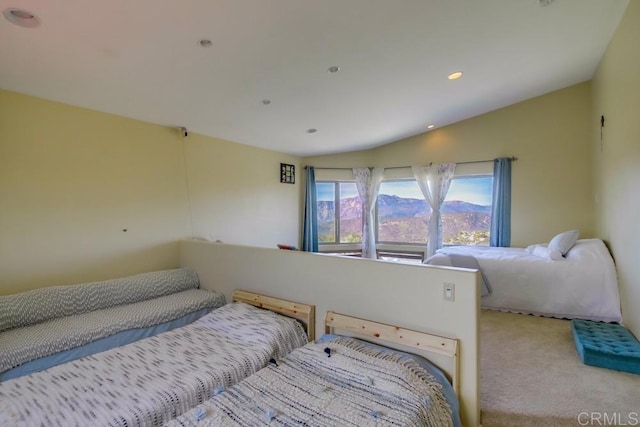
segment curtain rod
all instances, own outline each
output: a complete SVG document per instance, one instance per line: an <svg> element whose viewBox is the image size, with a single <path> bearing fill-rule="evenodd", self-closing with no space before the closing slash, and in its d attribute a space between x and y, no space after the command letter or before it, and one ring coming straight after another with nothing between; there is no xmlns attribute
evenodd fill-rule
<svg viewBox="0 0 640 427"><path fill-rule="evenodd" d="M498 159L489 159L485 160L481 160L461 162L455 163L458 165L465 164L486 163L490 162L494 162ZM354 168L346 167L318 167L315 169L322 170L351 170ZM409 168L412 166L397 166L395 167L385 167L384 170L395 169L400 169ZM512 156L507 158L511 159L513 161L518 161L518 157ZM431 166L432 164L431 162L425 166ZM303 168L307 169L307 165Z"/></svg>
<svg viewBox="0 0 640 427"><path fill-rule="evenodd" d="M494 162L499 159L489 159L487 160L480 160L474 161L458 162L456 163L457 165L462 164L468 164L481 163ZM518 159L517 157L513 156L510 157L506 157L512 161L517 161Z"/></svg>
<svg viewBox="0 0 640 427"><path fill-rule="evenodd" d="M352 170L355 168L351 167L317 167L314 169L323 170ZM412 166L398 166L394 167L387 167L383 168L386 170L393 169L400 169L409 168ZM428 164L424 166L430 166L433 164L431 163ZM303 168L307 169L308 165Z"/></svg>

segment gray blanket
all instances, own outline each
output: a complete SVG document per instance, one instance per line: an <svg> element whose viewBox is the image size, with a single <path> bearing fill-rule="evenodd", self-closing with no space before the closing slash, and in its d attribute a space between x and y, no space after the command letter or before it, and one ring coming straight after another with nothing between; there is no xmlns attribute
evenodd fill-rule
<svg viewBox="0 0 640 427"><path fill-rule="evenodd" d="M123 346L89 356L39 372L0 383L0 426L114 426L158 426L211 397L218 388L226 388L266 366L271 358L279 359L295 348L306 344L307 337L302 326L295 320L242 303L233 303L217 309L188 325Z"/></svg>
<svg viewBox="0 0 640 427"><path fill-rule="evenodd" d="M180 292L131 304L127 304L70 316L53 319L42 323L0 332L0 373L29 361L80 346L125 330L148 327L172 320L203 308L218 308L225 304L225 295L218 292L195 289L190 289Z"/></svg>
<svg viewBox="0 0 640 427"><path fill-rule="evenodd" d="M488 296L492 291L490 284L479 265L475 257L466 255L438 253L424 261L425 264L434 265L455 267L473 269L479 270L481 274L481 296Z"/></svg>
<svg viewBox="0 0 640 427"><path fill-rule="evenodd" d="M412 359L406 359L400 354L369 348L349 338L339 338L326 343L311 343L295 350L285 357L230 388L222 390L209 400L168 423L166 427L312 426L316 427L363 426L432 426L445 427L453 425L452 412L438 381Z"/></svg>
<svg viewBox="0 0 640 427"><path fill-rule="evenodd" d="M33 325L55 319L138 302L152 299L199 287L199 279L195 271L186 268L151 272L98 282L66 286L51 286L11 295L0 296L0 331Z"/></svg>

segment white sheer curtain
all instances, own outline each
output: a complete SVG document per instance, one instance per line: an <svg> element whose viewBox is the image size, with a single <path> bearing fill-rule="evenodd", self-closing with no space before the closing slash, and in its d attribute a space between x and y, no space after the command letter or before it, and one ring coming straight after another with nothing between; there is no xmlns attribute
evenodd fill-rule
<svg viewBox="0 0 640 427"><path fill-rule="evenodd" d="M383 178L384 168L375 168L372 170L368 168L354 168L353 172L355 179L356 186L362 202L362 219L363 223L362 230L362 257L366 258L377 259L376 251L374 207L375 207L379 189Z"/></svg>
<svg viewBox="0 0 640 427"><path fill-rule="evenodd" d="M432 211L428 227L428 231L429 235L427 247L427 257L433 255L437 249L441 248L443 238L441 214L440 211L445 199L455 172L456 163L449 163L427 166L412 166L412 170L415 178L424 196Z"/></svg>

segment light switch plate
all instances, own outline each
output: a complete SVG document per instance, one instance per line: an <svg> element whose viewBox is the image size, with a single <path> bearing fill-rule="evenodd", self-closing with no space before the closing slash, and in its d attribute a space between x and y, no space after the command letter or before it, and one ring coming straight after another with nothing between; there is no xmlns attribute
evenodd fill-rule
<svg viewBox="0 0 640 427"><path fill-rule="evenodd" d="M455 284L453 283L446 283L446 281L443 285L443 294L444 300L449 301L454 301L455 299Z"/></svg>

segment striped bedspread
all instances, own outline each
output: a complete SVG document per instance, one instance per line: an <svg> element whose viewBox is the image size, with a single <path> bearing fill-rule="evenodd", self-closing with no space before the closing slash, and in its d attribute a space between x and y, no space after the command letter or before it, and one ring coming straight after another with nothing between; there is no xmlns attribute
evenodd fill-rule
<svg viewBox="0 0 640 427"><path fill-rule="evenodd" d="M184 412L214 395L217 388L226 388L266 366L271 358L280 358L295 348L306 344L307 338L302 327L297 321L241 303L233 303L218 309L186 326L133 343L36 373L0 383L0 426L146 426L159 425Z"/></svg>
<svg viewBox="0 0 640 427"><path fill-rule="evenodd" d="M218 308L225 304L224 294L198 289L191 289L143 301L53 319L45 322L0 332L0 373L33 360L78 347L126 330L150 327L175 319L203 308Z"/></svg>
<svg viewBox="0 0 640 427"><path fill-rule="evenodd" d="M271 425L288 426L293 425L316 426L378 426L385 425L408 426L452 426L451 409L442 392L442 386L425 370L412 360L401 360L401 356L369 348L349 338L339 338L330 342L310 344L295 350L289 355L230 388L222 391L211 399L165 425L169 427L212 426L263 426Z"/></svg>

